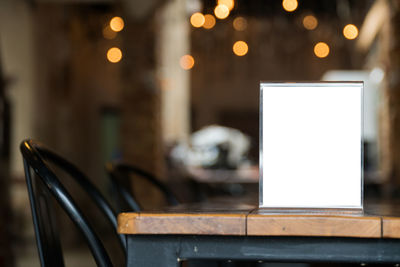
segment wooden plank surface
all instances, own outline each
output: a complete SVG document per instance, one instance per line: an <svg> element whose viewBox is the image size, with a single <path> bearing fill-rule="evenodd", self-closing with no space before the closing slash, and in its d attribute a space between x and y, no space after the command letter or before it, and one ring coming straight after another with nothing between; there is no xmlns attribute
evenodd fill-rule
<svg viewBox="0 0 400 267"><path fill-rule="evenodd" d="M247 234L253 236L314 236L337 237L352 237L375 238L381 238L381 217L357 216L316 215L296 214L281 215L275 214L268 215L257 214L250 214L247 218Z"/></svg>
<svg viewBox="0 0 400 267"><path fill-rule="evenodd" d="M119 232L123 234L187 234L210 235L241 235L264 236L314 236L337 237L383 238L400 238L400 203L368 203L365 207L366 214L360 215L332 212L334 213L319 213L315 214L309 213L269 213L264 210L258 209L251 199L247 201L221 199L216 202L186 204L168 208L161 211L134 213L121 213L118 218Z"/></svg>
<svg viewBox="0 0 400 267"><path fill-rule="evenodd" d="M382 237L385 238L400 238L400 217L382 217Z"/></svg>
<svg viewBox="0 0 400 267"><path fill-rule="evenodd" d="M256 208L253 197L249 199L245 198L238 199L230 198L215 198L212 202L190 203L166 208L162 211L145 212L137 213L123 213L118 216L118 232L125 234L187 234L210 235L246 235L246 217L248 213Z"/></svg>
<svg viewBox="0 0 400 267"><path fill-rule="evenodd" d="M382 200L378 201L366 202L365 209L368 214L372 214L380 216L382 219L382 238L400 238L400 199L389 199L387 200Z"/></svg>
<svg viewBox="0 0 400 267"><path fill-rule="evenodd" d="M228 214L220 213L123 213L118 216L118 232L122 234L186 234L209 235L246 235L246 212L241 213L232 213Z"/></svg>

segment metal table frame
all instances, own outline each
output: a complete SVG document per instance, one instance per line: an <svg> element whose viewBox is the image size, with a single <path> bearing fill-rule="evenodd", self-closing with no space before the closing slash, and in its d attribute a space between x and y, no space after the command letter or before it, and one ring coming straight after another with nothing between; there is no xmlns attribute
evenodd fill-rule
<svg viewBox="0 0 400 267"><path fill-rule="evenodd" d="M128 245L127 266L152 266L175 267L180 266L181 261L190 260L237 260L275 262L327 262L350 263L375 263L396 264L400 263L400 239L319 237L287 237L231 236L199 235L127 235Z"/></svg>

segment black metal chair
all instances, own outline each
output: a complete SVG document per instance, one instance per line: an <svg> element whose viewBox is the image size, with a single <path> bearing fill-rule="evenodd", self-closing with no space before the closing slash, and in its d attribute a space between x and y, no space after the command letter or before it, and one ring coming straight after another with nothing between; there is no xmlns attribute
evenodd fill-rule
<svg viewBox="0 0 400 267"><path fill-rule="evenodd" d="M56 175L50 168L49 163L53 164L69 174L85 191L104 214L116 231L117 221L115 213L101 194L82 172L71 163L47 149L42 145L32 140L26 140L21 143L20 148L23 158L24 167L30 202L34 227L40 260L42 266L64 266L64 260L54 216L52 209L52 197L56 200L77 227L81 231L98 266L107 267L112 265L110 258L105 249L101 241L92 228L87 219ZM126 252L126 238L122 235L118 235L119 242L125 255Z"/></svg>
<svg viewBox="0 0 400 267"><path fill-rule="evenodd" d="M111 163L111 162L106 164L106 170L110 177L113 189L117 196L115 197L117 200L119 211L124 211L121 204L118 200L120 199L127 204L128 208L132 211L137 212L143 210L143 208L139 201L136 199L134 193L131 194L127 188L130 188L129 182L129 178L134 175L144 179L151 183L155 187L162 192L169 205L177 205L180 203L177 198L170 189L153 175L147 172L136 166L124 163L117 162Z"/></svg>

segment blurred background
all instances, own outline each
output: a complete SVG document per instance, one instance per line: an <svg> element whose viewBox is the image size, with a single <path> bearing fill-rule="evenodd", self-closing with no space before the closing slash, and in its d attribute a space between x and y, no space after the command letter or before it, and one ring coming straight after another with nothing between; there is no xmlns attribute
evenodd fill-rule
<svg viewBox="0 0 400 267"><path fill-rule="evenodd" d="M0 266L35 266L37 259L34 237L19 145L24 138L35 138L78 165L105 194L109 196L109 183L104 170L104 163L111 160L124 160L151 172L175 189L187 201L205 200L211 196L225 195L242 196L248 194L256 196L258 189L259 81L364 81L364 164L366 197L389 198L400 194L400 2L396 0L344 0L328 1L306 0L34 0L1 0L0 5L0 199ZM142 187L139 192L150 207L160 205L157 195Z"/></svg>

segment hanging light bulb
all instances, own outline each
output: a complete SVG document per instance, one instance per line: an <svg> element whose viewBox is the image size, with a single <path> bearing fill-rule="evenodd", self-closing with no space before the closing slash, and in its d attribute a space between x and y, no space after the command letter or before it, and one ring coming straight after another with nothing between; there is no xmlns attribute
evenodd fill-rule
<svg viewBox="0 0 400 267"><path fill-rule="evenodd" d="M317 57L322 58L324 58L328 56L330 52L330 48L329 47L326 43L322 42L318 42L314 47L314 53Z"/></svg>
<svg viewBox="0 0 400 267"><path fill-rule="evenodd" d="M123 30L124 26L124 20L120 17L113 17L110 21L109 25L111 29L112 30L116 32L119 32Z"/></svg>
<svg viewBox="0 0 400 267"><path fill-rule="evenodd" d="M352 40L356 38L357 38L358 34L358 29L355 25L351 24L347 24L343 29L343 34L346 39Z"/></svg>
<svg viewBox="0 0 400 267"><path fill-rule="evenodd" d="M111 47L107 52L107 58L109 62L115 63L119 62L122 58L122 51L117 47Z"/></svg>
<svg viewBox="0 0 400 267"><path fill-rule="evenodd" d="M243 56L247 54L248 52L248 46L246 42L242 41L237 41L233 46L233 51L235 55L239 56Z"/></svg>
<svg viewBox="0 0 400 267"><path fill-rule="evenodd" d="M229 9L226 5L222 4L221 5L217 5L214 10L214 12L215 16L219 19L224 19L228 17L230 13Z"/></svg>

